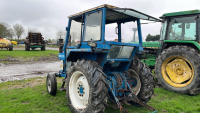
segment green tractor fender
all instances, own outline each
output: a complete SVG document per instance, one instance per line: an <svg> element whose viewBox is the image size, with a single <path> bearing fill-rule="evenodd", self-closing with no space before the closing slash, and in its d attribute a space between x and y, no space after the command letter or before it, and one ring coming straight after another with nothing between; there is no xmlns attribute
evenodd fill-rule
<svg viewBox="0 0 200 113"><path fill-rule="evenodd" d="M200 50L200 46L198 42L194 41L188 41L184 40L186 41L174 40L164 40L163 50L164 49L171 47L169 46L181 45L185 45L193 48L197 50Z"/></svg>

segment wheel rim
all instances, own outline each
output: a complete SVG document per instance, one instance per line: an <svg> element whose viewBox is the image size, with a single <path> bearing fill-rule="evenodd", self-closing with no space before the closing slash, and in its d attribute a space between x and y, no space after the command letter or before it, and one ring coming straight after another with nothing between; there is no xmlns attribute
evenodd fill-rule
<svg viewBox="0 0 200 113"><path fill-rule="evenodd" d="M83 109L87 107L89 96L89 87L88 82L85 76L82 72L78 71L77 71L73 73L70 79L69 86L69 94L71 101L73 105L76 109Z"/></svg>
<svg viewBox="0 0 200 113"><path fill-rule="evenodd" d="M131 76L128 77L128 81L129 85L136 96L137 94L138 96L139 91L140 93L141 86L141 82L139 76L133 69L129 69L128 72L129 72Z"/></svg>
<svg viewBox="0 0 200 113"><path fill-rule="evenodd" d="M170 57L166 59L163 63L161 67L161 73L164 80L170 85L174 87L184 87L190 84L192 81L194 77L194 70L192 65L186 58L179 56L172 56L174 57Z"/></svg>
<svg viewBox="0 0 200 113"><path fill-rule="evenodd" d="M49 92L51 92L51 82L48 76L47 83L47 87Z"/></svg>

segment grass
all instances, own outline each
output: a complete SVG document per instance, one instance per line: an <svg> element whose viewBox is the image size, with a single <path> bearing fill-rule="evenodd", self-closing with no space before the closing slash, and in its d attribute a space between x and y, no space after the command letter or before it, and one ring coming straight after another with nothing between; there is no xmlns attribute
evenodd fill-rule
<svg viewBox="0 0 200 113"><path fill-rule="evenodd" d="M59 48L59 46L57 45L46 45L46 47L48 47Z"/></svg>
<svg viewBox="0 0 200 113"><path fill-rule="evenodd" d="M16 58L25 58L40 57L51 57L53 55L58 55L58 51L54 50L44 50L46 51L36 50L27 51L23 50L16 50L10 51L4 50L0 50L1 53L0 58L0 59L4 59L9 57Z"/></svg>
<svg viewBox="0 0 200 113"><path fill-rule="evenodd" d="M24 48L25 51L25 46L19 45L13 45L13 48Z"/></svg>
<svg viewBox="0 0 200 113"><path fill-rule="evenodd" d="M70 113L69 105L68 107L67 104L67 99L65 96L66 92L62 92L58 90L56 96L51 96L47 93L45 83L45 79L47 78L43 78L39 77L41 78L35 78L26 80L22 80L12 81L4 83L0 83L0 113L15 112L24 112L22 113L29 112L42 112L40 113L47 112L53 113L56 112L65 112ZM180 94L172 92L160 88L156 88L154 89L155 93L152 97L152 98L148 103L148 105L153 106L151 107L157 108L159 113L166 113L164 112L173 113L193 113L200 112L200 95L193 96L185 95ZM123 107L126 108L130 113L134 112L135 113L150 113L151 111L143 107L128 106L126 105ZM119 113L121 112L110 107L109 107L104 111L107 113ZM61 79L57 78L58 83L58 87L61 87Z"/></svg>

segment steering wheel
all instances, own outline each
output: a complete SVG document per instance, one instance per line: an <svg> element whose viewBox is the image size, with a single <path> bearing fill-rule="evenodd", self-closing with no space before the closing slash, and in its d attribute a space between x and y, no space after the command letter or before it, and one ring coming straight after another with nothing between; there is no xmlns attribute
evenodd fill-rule
<svg viewBox="0 0 200 113"><path fill-rule="evenodd" d="M185 39L187 40L195 40L193 38L189 37L187 38Z"/></svg>
<svg viewBox="0 0 200 113"><path fill-rule="evenodd" d="M177 40L183 38L179 35L173 32L174 33L172 33L175 40ZM174 35L175 35L175 36L174 37Z"/></svg>

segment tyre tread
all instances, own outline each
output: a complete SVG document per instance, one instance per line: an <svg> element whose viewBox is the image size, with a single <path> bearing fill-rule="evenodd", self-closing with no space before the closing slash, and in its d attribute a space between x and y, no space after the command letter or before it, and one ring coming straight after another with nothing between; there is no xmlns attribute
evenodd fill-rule
<svg viewBox="0 0 200 113"><path fill-rule="evenodd" d="M152 95L154 94L154 89L153 91L154 86L153 75L152 75L150 70L148 66L144 63L137 59L133 59L132 65L129 67L132 69L140 76L141 86L142 84L139 94L137 96L139 99L145 103L146 103L150 100ZM138 106L138 104L135 105Z"/></svg>
<svg viewBox="0 0 200 113"><path fill-rule="evenodd" d="M105 106L106 108L107 94L108 88L106 82L105 84L106 78L106 77L103 72L101 67L95 62L91 60L83 59L79 60L77 60L77 62L72 65L70 69L66 83L67 86L66 95L68 99L68 104L72 113L80 113L78 112L85 113L95 113L104 112ZM88 105L84 110L77 110L72 104L69 95L69 88L68 86L71 75L77 70L77 68L83 69L86 74L89 85L90 89L90 95Z"/></svg>
<svg viewBox="0 0 200 113"><path fill-rule="evenodd" d="M172 46L164 50L158 57L156 61L155 68L155 72L157 76L158 80L158 84L161 85L164 89L178 93L194 95L198 94L200 91L198 87L200 84L200 70L199 72L200 66L200 53L195 49L191 47L180 45L175 45L177 46ZM194 80L195 83L191 86L188 85L188 88L186 88L187 86L183 88L177 88L173 87L166 83L162 77L161 72L161 67L162 63L170 54L173 55L180 54L184 54L189 57L195 59L194 64L194 66L192 66L199 70L193 70L197 72L196 73L197 79Z"/></svg>

